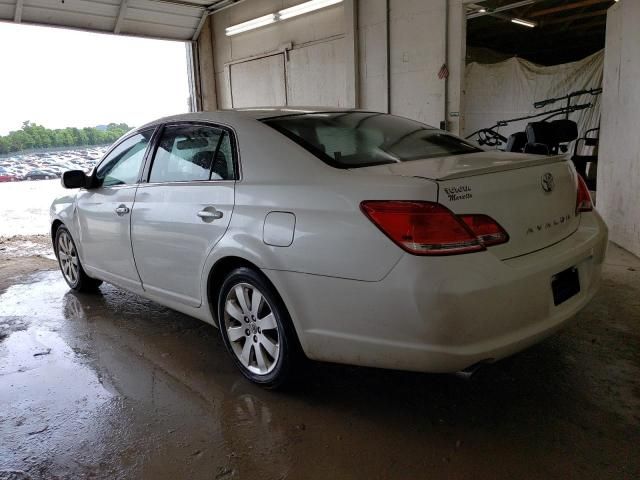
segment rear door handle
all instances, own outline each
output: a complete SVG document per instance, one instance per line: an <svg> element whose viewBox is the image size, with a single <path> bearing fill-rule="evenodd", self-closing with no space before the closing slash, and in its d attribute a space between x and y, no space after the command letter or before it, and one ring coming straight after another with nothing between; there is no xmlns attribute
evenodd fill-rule
<svg viewBox="0 0 640 480"><path fill-rule="evenodd" d="M215 208L209 207L210 209L209 210L205 209L198 212L197 215L199 217L204 221L211 221L217 219L219 219L223 217L223 212L216 210Z"/></svg>
<svg viewBox="0 0 640 480"><path fill-rule="evenodd" d="M122 216L129 213L130 211L130 209L126 206L124 204L120 204L115 210L116 213L120 216Z"/></svg>

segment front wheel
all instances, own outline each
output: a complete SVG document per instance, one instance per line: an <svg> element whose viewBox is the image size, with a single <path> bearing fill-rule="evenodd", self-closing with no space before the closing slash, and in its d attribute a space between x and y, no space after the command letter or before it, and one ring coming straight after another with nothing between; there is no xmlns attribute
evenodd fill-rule
<svg viewBox="0 0 640 480"><path fill-rule="evenodd" d="M80 261L74 241L70 233L66 227L60 226L56 232L54 245L56 254L62 274L69 287L76 291L80 291L84 292L95 291L102 284L101 280L94 279L88 276L85 272Z"/></svg>
<svg viewBox="0 0 640 480"><path fill-rule="evenodd" d="M218 300L218 315L220 331L225 345L236 365L246 378L255 383L268 388L278 388L290 379L299 362L303 359L292 324L285 306L275 290L261 274L251 269L243 267L235 270L228 275L221 288Z"/></svg>

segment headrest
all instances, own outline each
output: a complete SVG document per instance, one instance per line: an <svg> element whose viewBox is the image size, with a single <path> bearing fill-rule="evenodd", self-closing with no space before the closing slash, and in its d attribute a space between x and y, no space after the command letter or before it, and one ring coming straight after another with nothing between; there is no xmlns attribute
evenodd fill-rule
<svg viewBox="0 0 640 480"><path fill-rule="evenodd" d="M577 139L579 137L577 123L574 121L566 119L561 119L550 122L550 125L557 143L566 143L571 142Z"/></svg>
<svg viewBox="0 0 640 480"><path fill-rule="evenodd" d="M527 143L527 136L525 132L517 132L510 135L507 142L506 146L505 151L510 152L523 152L524 148Z"/></svg>
<svg viewBox="0 0 640 480"><path fill-rule="evenodd" d="M531 122L526 127L526 133L528 144L538 144L555 145L559 142L555 141L555 136L551 127L551 123L547 122Z"/></svg>

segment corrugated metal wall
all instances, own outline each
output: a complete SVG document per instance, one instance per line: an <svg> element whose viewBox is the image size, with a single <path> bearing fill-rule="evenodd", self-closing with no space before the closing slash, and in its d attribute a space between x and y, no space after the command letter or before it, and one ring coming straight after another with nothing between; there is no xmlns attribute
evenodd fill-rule
<svg viewBox="0 0 640 480"><path fill-rule="evenodd" d="M192 40L199 30L207 8L219 4L228 3L227 1L203 0L173 1L165 0L0 0L0 21L21 22L31 24L67 27L99 32L112 33L182 41Z"/></svg>

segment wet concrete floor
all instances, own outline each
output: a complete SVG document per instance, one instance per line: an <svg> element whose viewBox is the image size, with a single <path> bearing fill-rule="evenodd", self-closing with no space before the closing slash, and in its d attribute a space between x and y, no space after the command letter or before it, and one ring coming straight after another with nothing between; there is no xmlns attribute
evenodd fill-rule
<svg viewBox="0 0 640 480"><path fill-rule="evenodd" d="M252 386L235 371L214 328L105 284L98 295L71 294L57 271L34 272L12 283L0 296L0 478L292 479L483 478L640 478L640 261L617 247L611 246L601 292L570 327L534 348L480 371L471 381L447 375L415 374L322 364L310 364L307 377L291 392L271 392Z"/></svg>

